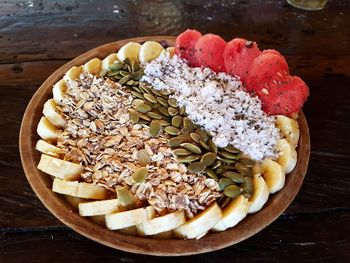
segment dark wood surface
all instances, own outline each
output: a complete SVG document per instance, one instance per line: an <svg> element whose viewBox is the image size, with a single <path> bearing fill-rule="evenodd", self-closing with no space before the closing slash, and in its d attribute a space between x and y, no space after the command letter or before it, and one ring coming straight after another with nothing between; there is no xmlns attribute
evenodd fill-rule
<svg viewBox="0 0 350 263"><path fill-rule="evenodd" d="M66 1L0 1L0 134L0 262L71 262L75 261L96 262L103 260L118 262L164 261L179 262L205 261L210 262L284 262L288 261L325 262L346 262L350 255L350 153L350 26L350 2L331 0L324 10L315 12L302 11L288 6L285 1L137 1ZM176 259L150 257L131 254L107 248L84 238L65 227L47 211L35 196L28 184L23 173L18 152L18 132L25 107L40 84L57 68L83 52L102 44L130 37L149 35L175 35L189 27L205 32L213 32L221 35L227 40L239 36L258 41L261 48L276 48L286 56L292 72L302 77L310 86L311 96L304 108L311 134L311 155L309 169L300 192L283 216L257 235L237 245L213 253Z"/></svg>

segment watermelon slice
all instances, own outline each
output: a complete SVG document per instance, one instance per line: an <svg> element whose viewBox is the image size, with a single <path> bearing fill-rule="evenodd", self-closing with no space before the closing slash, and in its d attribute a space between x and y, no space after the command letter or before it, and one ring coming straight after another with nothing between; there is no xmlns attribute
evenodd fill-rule
<svg viewBox="0 0 350 263"><path fill-rule="evenodd" d="M261 52L255 42L249 41L239 38L235 38L228 43L225 49L224 54L224 60L226 72L231 75L236 75L240 77L242 81L245 81L246 77L254 59L259 56Z"/></svg>
<svg viewBox="0 0 350 263"><path fill-rule="evenodd" d="M187 29L187 30L180 34L177 38L175 44L175 53L182 58L187 60L189 65L192 66L198 66L198 65L195 60L194 52L194 48L197 41L202 35L201 33L195 30L193 30Z"/></svg>
<svg viewBox="0 0 350 263"><path fill-rule="evenodd" d="M254 92L259 95L266 92L266 90L269 91L270 84L275 83L284 82L285 78L289 73L288 65L286 61L283 56L272 53L263 53L255 58L247 76L246 85L247 91Z"/></svg>
<svg viewBox="0 0 350 263"><path fill-rule="evenodd" d="M204 67L208 67L217 72L221 72L225 71L223 55L226 45L226 43L220 36L212 34L206 34L199 39L195 45L195 57L196 61L199 65Z"/></svg>
<svg viewBox="0 0 350 263"><path fill-rule="evenodd" d="M263 110L268 113L274 115L282 114L283 115L291 115L301 109L304 103L309 95L309 90L307 86L299 77L287 75L284 82L270 84L270 88L268 94L264 94L260 96L261 102L262 100Z"/></svg>

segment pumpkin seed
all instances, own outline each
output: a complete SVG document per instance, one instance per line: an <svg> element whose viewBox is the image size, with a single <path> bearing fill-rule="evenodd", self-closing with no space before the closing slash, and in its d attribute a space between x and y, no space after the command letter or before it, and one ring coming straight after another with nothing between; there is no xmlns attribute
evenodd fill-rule
<svg viewBox="0 0 350 263"><path fill-rule="evenodd" d="M147 121L151 121L151 118L148 116L142 113L137 114L139 115L139 119L140 118Z"/></svg>
<svg viewBox="0 0 350 263"><path fill-rule="evenodd" d="M170 116L174 116L178 114L178 109L177 109L173 107L169 107L168 110L168 112Z"/></svg>
<svg viewBox="0 0 350 263"><path fill-rule="evenodd" d="M208 151L210 151L211 150L209 146L203 141L201 140L199 143L201 147Z"/></svg>
<svg viewBox="0 0 350 263"><path fill-rule="evenodd" d="M203 139L205 142L209 139L209 136L207 132L200 128L198 128L197 130L196 128L196 133L200 135Z"/></svg>
<svg viewBox="0 0 350 263"><path fill-rule="evenodd" d="M224 208L225 207L230 203L232 199L226 196L224 197L219 200L219 204L220 208Z"/></svg>
<svg viewBox="0 0 350 263"><path fill-rule="evenodd" d="M235 165L236 170L241 174L244 176L248 176L251 177L253 176L252 169L251 167L248 167L242 164L237 162Z"/></svg>
<svg viewBox="0 0 350 263"><path fill-rule="evenodd" d="M218 149L214 142L210 139L208 142L208 146L210 147L211 151L215 153L216 155L218 153Z"/></svg>
<svg viewBox="0 0 350 263"><path fill-rule="evenodd" d="M193 141L196 141L194 142L199 143L202 139L202 138L199 134L195 133L193 133L193 132L189 134Z"/></svg>
<svg viewBox="0 0 350 263"><path fill-rule="evenodd" d="M179 113L180 115L184 115L185 111L185 107L183 105L181 108L180 106Z"/></svg>
<svg viewBox="0 0 350 263"><path fill-rule="evenodd" d="M177 102L175 98L169 98L168 100L168 104L172 107L177 108L178 107Z"/></svg>
<svg viewBox="0 0 350 263"><path fill-rule="evenodd" d="M140 87L143 91L145 93L151 93L151 88L150 88L144 84L143 84L141 85L140 86Z"/></svg>
<svg viewBox="0 0 350 263"><path fill-rule="evenodd" d="M248 198L253 195L254 189L253 181L252 178L248 177L244 177L245 181L243 182L241 186L243 190L243 192Z"/></svg>
<svg viewBox="0 0 350 263"><path fill-rule="evenodd" d="M191 119L187 117L183 118L183 126L186 127L193 127L193 123Z"/></svg>
<svg viewBox="0 0 350 263"><path fill-rule="evenodd" d="M135 59L131 61L131 68L132 72L135 72L139 70L140 68L139 62Z"/></svg>
<svg viewBox="0 0 350 263"><path fill-rule="evenodd" d="M144 182L148 174L148 169L145 167L140 167L142 168L138 168L131 176L133 180L137 183L141 183Z"/></svg>
<svg viewBox="0 0 350 263"><path fill-rule="evenodd" d="M151 162L151 159L149 153L144 149L142 149L137 152L137 154L138 162L142 165L144 166Z"/></svg>
<svg viewBox="0 0 350 263"><path fill-rule="evenodd" d="M139 120L139 116L137 112L133 110L129 110L129 118L134 124L138 122Z"/></svg>
<svg viewBox="0 0 350 263"><path fill-rule="evenodd" d="M180 147L181 144L187 142L191 141L189 140L191 139L186 136L182 135L176 137L174 137L169 140L169 144L171 148L175 148Z"/></svg>
<svg viewBox="0 0 350 263"><path fill-rule="evenodd" d="M181 129L181 133L187 135L189 135L191 131L192 130L188 127L185 127Z"/></svg>
<svg viewBox="0 0 350 263"><path fill-rule="evenodd" d="M170 116L170 114L168 112L168 108L161 106L159 107L158 108L158 109L162 114L166 116Z"/></svg>
<svg viewBox="0 0 350 263"><path fill-rule="evenodd" d="M119 75L120 71L121 70L116 70L118 71L111 71L106 75L109 77L115 77L115 76Z"/></svg>
<svg viewBox="0 0 350 263"><path fill-rule="evenodd" d="M201 154L202 152L202 150L196 145L192 143L181 143L180 146L196 154Z"/></svg>
<svg viewBox="0 0 350 263"><path fill-rule="evenodd" d="M140 93L142 93L141 89L140 88L136 86L132 86L132 89Z"/></svg>
<svg viewBox="0 0 350 263"><path fill-rule="evenodd" d="M160 125L159 121L155 120L152 120L150 124L150 132L151 136L156 137L157 137L161 129L161 125Z"/></svg>
<svg viewBox="0 0 350 263"><path fill-rule="evenodd" d="M192 152L186 149L180 148L176 149L175 149L172 151L176 154L174 155L180 156L184 156L193 154L192 153Z"/></svg>
<svg viewBox="0 0 350 263"><path fill-rule="evenodd" d="M235 184L234 183L233 181L227 178L221 178L218 182L220 189L223 190L228 186L231 185Z"/></svg>
<svg viewBox="0 0 350 263"><path fill-rule="evenodd" d="M205 165L206 166L210 166L215 162L217 155L215 153L211 152L208 152L204 154L201 158L201 163L202 161Z"/></svg>
<svg viewBox="0 0 350 263"><path fill-rule="evenodd" d="M156 98L157 97L155 97L151 94L145 93L144 95L145 99L146 99L151 102L153 103L157 103L158 102Z"/></svg>
<svg viewBox="0 0 350 263"><path fill-rule="evenodd" d="M130 209L135 207L136 205L136 200L135 198L128 189L126 185L125 187L120 187L116 188L116 191L118 200L121 204L123 206Z"/></svg>
<svg viewBox="0 0 350 263"><path fill-rule="evenodd" d="M190 164L187 168L190 173L200 173L204 171L205 167L205 165L203 163L199 162L194 162Z"/></svg>
<svg viewBox="0 0 350 263"><path fill-rule="evenodd" d="M140 99L144 99L143 95L140 93L136 91L132 90L131 93L132 95Z"/></svg>
<svg viewBox="0 0 350 263"><path fill-rule="evenodd" d="M171 126L166 126L165 128L164 126L164 131L167 133L171 135L178 135L180 134L180 130L178 128Z"/></svg>
<svg viewBox="0 0 350 263"><path fill-rule="evenodd" d="M241 158L237 160L239 161L238 162L246 166L247 167L253 167L255 165L255 161L249 158Z"/></svg>
<svg viewBox="0 0 350 263"><path fill-rule="evenodd" d="M154 109L159 109L157 108L161 105L158 103L150 103L148 100L147 103L148 101L151 105L150 106ZM145 94L144 93L144 95L145 95Z"/></svg>
<svg viewBox="0 0 350 263"><path fill-rule="evenodd" d="M166 107L170 106L169 105L167 100L161 97L157 97L157 101L162 105Z"/></svg>
<svg viewBox="0 0 350 263"><path fill-rule="evenodd" d="M138 112L145 113L146 113L152 110L152 108L148 105L144 103L144 104L137 105L135 108Z"/></svg>
<svg viewBox="0 0 350 263"><path fill-rule="evenodd" d="M213 172L215 171L209 168L206 168L205 171L207 175L213 179L218 180L219 180L219 178L215 172Z"/></svg>
<svg viewBox="0 0 350 263"><path fill-rule="evenodd" d="M182 120L183 118L181 116L177 115L173 117L171 121L172 126L177 127L177 128L180 127L181 123L182 125Z"/></svg>
<svg viewBox="0 0 350 263"><path fill-rule="evenodd" d="M233 153L222 150L218 151L219 154L225 158L234 160L238 158L237 154L233 154Z"/></svg>
<svg viewBox="0 0 350 263"><path fill-rule="evenodd" d="M161 92L153 88L151 88L151 91L154 95L161 96L163 95L160 93Z"/></svg>
<svg viewBox="0 0 350 263"><path fill-rule="evenodd" d="M162 90L159 92L163 95L168 96L168 95L172 94L172 91L164 90Z"/></svg>
<svg viewBox="0 0 350 263"><path fill-rule="evenodd" d="M119 70L123 68L123 64L121 63L112 63L114 64L110 64L108 67L110 71L114 71Z"/></svg>
<svg viewBox="0 0 350 263"><path fill-rule="evenodd" d="M124 77L125 76L130 76L130 72L122 70L119 72L120 75Z"/></svg>
<svg viewBox="0 0 350 263"><path fill-rule="evenodd" d="M126 85L132 86L134 83L134 81L132 79L127 82L126 81ZM136 91L138 89L136 89L133 87Z"/></svg>
<svg viewBox="0 0 350 263"><path fill-rule="evenodd" d="M220 165L221 167L221 162L218 160L216 160L213 164L211 168L213 169L217 169Z"/></svg>
<svg viewBox="0 0 350 263"><path fill-rule="evenodd" d="M159 124L162 126L167 126L171 124L167 121L165 120L158 120Z"/></svg>
<svg viewBox="0 0 350 263"><path fill-rule="evenodd" d="M148 114L146 115L152 118L153 119L162 119L163 117L163 116L155 112L150 111L150 112L145 113Z"/></svg>
<svg viewBox="0 0 350 263"><path fill-rule="evenodd" d="M236 148L232 146L227 146L222 149L224 150L231 153L239 153L240 151Z"/></svg>
<svg viewBox="0 0 350 263"><path fill-rule="evenodd" d="M182 163L190 163L194 161L199 159L201 157L198 155L189 155L187 156L179 156L177 157L177 161L178 161Z"/></svg>
<svg viewBox="0 0 350 263"><path fill-rule="evenodd" d="M219 156L217 157L222 163L226 163L230 164L235 163L235 160L231 159L225 158Z"/></svg>
<svg viewBox="0 0 350 263"><path fill-rule="evenodd" d="M224 194L229 197L231 198L235 198L239 196L240 195L242 191L241 188L235 185L231 185L227 186L224 190Z"/></svg>
<svg viewBox="0 0 350 263"><path fill-rule="evenodd" d="M233 182L238 183L242 183L244 182L244 178L241 174L231 171L227 171L223 173L223 176L232 180Z"/></svg>

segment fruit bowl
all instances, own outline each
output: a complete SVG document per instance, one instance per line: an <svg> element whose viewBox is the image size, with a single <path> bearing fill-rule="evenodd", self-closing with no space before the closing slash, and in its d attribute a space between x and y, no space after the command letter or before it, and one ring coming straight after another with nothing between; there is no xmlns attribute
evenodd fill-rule
<svg viewBox="0 0 350 263"><path fill-rule="evenodd" d="M123 40L104 45L91 50L79 56L66 64L53 73L41 86L33 96L25 112L22 122L19 139L21 159L25 174L32 188L45 207L57 218L63 223L75 231L90 239L110 247L134 253L162 256L173 256L190 255L214 251L235 244L252 236L270 224L283 213L295 197L301 186L307 169L310 151L310 143L308 127L304 114L300 111L298 120L300 131L299 145L297 149L298 159L295 169L287 176L285 184L282 190L271 196L263 209L257 213L249 215L238 225L223 232L211 233L198 240L190 240L168 239L165 247L163 240L128 235L118 232L113 232L89 219L82 217L62 196L55 193L51 190L52 182L51 177L38 170L37 166L41 154L35 150L35 144L39 138L36 132L37 125L42 114L43 104L50 98L52 86L60 79L68 69L75 65L81 65L95 57L102 59L111 53L117 51L125 44L131 41L142 43L149 40L158 41L165 41L172 47L175 42L175 37L167 36L150 36Z"/></svg>

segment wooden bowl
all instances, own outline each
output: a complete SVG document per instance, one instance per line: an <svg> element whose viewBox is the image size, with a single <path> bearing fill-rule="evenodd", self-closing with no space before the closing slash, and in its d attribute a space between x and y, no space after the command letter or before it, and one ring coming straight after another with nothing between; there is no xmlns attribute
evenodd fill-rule
<svg viewBox="0 0 350 263"><path fill-rule="evenodd" d="M35 193L48 210L63 223L75 231L90 239L110 247L134 253L163 256L171 256L190 255L208 252L224 248L237 243L252 236L270 224L282 214L295 197L303 181L308 165L310 149L310 143L308 127L304 114L301 112L298 120L301 132L298 150L298 162L292 173L288 175L283 189L270 197L263 209L257 213L248 216L235 227L219 233L211 233L198 240L188 240L170 239L165 242L161 240L127 235L105 228L86 218L79 216L78 212L69 205L61 195L55 193L51 191L52 181L50 177L37 169L37 165L41 154L35 150L35 144L39 138L36 132L37 125L42 114L43 105L52 95L52 86L63 77L64 73L74 65L81 65L95 57L102 59L111 53L116 51L125 44L131 41L142 42L149 40L159 41L166 40L170 46L174 45L175 37L167 36L150 36L123 40L107 44L88 51L69 62L54 72L41 86L33 96L25 112L22 122L19 141L21 158L26 177Z"/></svg>

